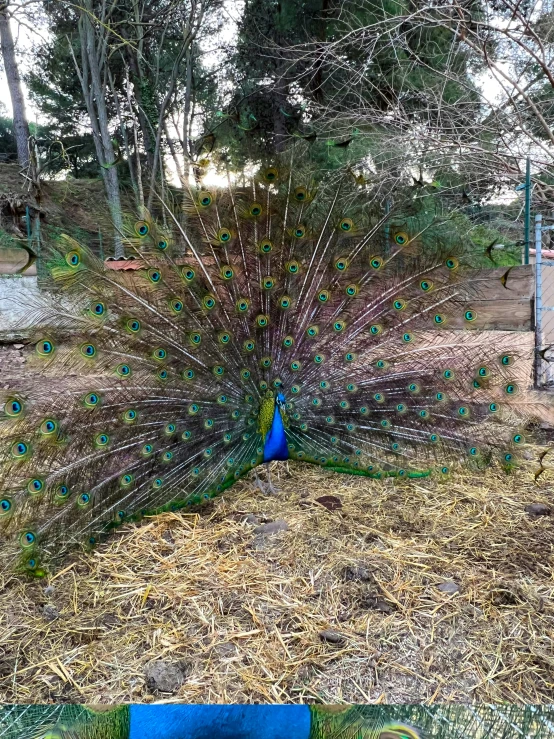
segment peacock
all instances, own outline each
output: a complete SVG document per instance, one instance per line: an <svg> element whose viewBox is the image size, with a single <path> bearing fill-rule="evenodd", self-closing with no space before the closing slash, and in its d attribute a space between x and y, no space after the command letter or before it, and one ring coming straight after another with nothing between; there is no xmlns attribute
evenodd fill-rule
<svg viewBox="0 0 554 739"><path fill-rule="evenodd" d="M374 204L366 188L350 176L317 177L309 163L292 155L237 175L228 171L226 185L209 190L199 183L184 194L179 215L161 198L159 219L146 212L122 234L129 255L126 262L105 261L64 233L49 244L47 267L51 288L41 300L28 300L24 311L33 330L25 370L16 386L0 389L0 544L3 562L13 570L42 576L75 544L93 547L118 525L162 512L194 507L219 495L258 466L277 460L314 464L333 471L379 479L448 476L453 470L497 464L512 470L527 443L526 424L538 411L518 371L528 351L515 333L490 334L475 305L485 287L470 244L440 211L404 203L385 212Z"/></svg>
<svg viewBox="0 0 554 739"><path fill-rule="evenodd" d="M59 704L55 705L6 705L0 708L0 736L4 739L162 739L202 739L207 736L223 739L339 739L463 739L487 737L491 739L519 739L522 735L533 739L547 739L554 736L552 707L505 705L449 705L441 706L407 705L199 705L176 704L170 705L92 706Z"/></svg>

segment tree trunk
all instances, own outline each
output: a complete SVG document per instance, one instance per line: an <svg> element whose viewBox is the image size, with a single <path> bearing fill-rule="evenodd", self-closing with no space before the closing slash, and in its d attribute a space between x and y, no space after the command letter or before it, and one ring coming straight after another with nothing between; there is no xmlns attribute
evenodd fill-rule
<svg viewBox="0 0 554 739"><path fill-rule="evenodd" d="M93 138L103 177L109 207L114 227L114 257L119 258L124 257L124 250L122 238L123 225L117 168L115 164L115 153L109 130L109 124L105 96L106 86L102 81L100 63L102 44L96 44L94 28L88 13L82 11L79 23L79 32L81 44L82 62L82 70L77 68L93 132Z"/></svg>
<svg viewBox="0 0 554 739"><path fill-rule="evenodd" d="M15 52L15 47L8 14L8 5L7 0L0 0L0 46L13 109L13 120L17 149L18 161L21 167L26 167L29 162L28 142L29 136L29 128L26 116L25 105Z"/></svg>

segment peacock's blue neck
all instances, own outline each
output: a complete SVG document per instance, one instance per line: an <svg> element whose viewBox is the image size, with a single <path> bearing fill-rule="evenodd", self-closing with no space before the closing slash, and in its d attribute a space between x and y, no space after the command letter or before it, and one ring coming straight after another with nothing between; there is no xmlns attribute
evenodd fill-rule
<svg viewBox="0 0 554 739"><path fill-rule="evenodd" d="M275 460L287 460L289 456L288 446L285 433L285 429L278 399L284 401L284 396L279 396L275 403L272 424L265 440L263 462L269 462Z"/></svg>

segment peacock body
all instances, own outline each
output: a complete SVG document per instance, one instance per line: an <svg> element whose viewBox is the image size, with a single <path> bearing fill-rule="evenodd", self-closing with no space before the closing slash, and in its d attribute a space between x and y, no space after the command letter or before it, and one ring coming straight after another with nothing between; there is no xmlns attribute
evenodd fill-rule
<svg viewBox="0 0 554 739"><path fill-rule="evenodd" d="M259 464L277 459L308 462L341 472L375 477L419 477L448 474L453 468L497 463L511 469L523 444L528 398L514 378L523 350L510 335L492 342L473 304L483 285L471 263L471 254L446 220L419 214L374 215L361 188L346 181L331 188L320 182L317 187L302 167L290 162L261 169L244 183L210 191L200 188L187 195L185 225L173 217L173 237L148 217L136 223L126 242L136 257L132 270L116 270L66 235L52 246L48 269L55 290L42 304L25 306L36 330L21 386L2 391L0 517L3 560L36 575L73 544L94 545L116 525L155 513L195 505L217 496ZM176 257L176 241L185 247L185 257Z"/></svg>

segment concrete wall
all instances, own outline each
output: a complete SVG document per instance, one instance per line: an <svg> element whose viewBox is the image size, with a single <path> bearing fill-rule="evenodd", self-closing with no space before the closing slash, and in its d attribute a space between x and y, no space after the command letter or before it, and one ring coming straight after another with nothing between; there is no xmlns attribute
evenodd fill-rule
<svg viewBox="0 0 554 739"><path fill-rule="evenodd" d="M27 337L29 332L28 327L28 321L24 320L31 304L37 304L41 296L37 283L37 276L9 275L0 275L0 340L5 342Z"/></svg>

